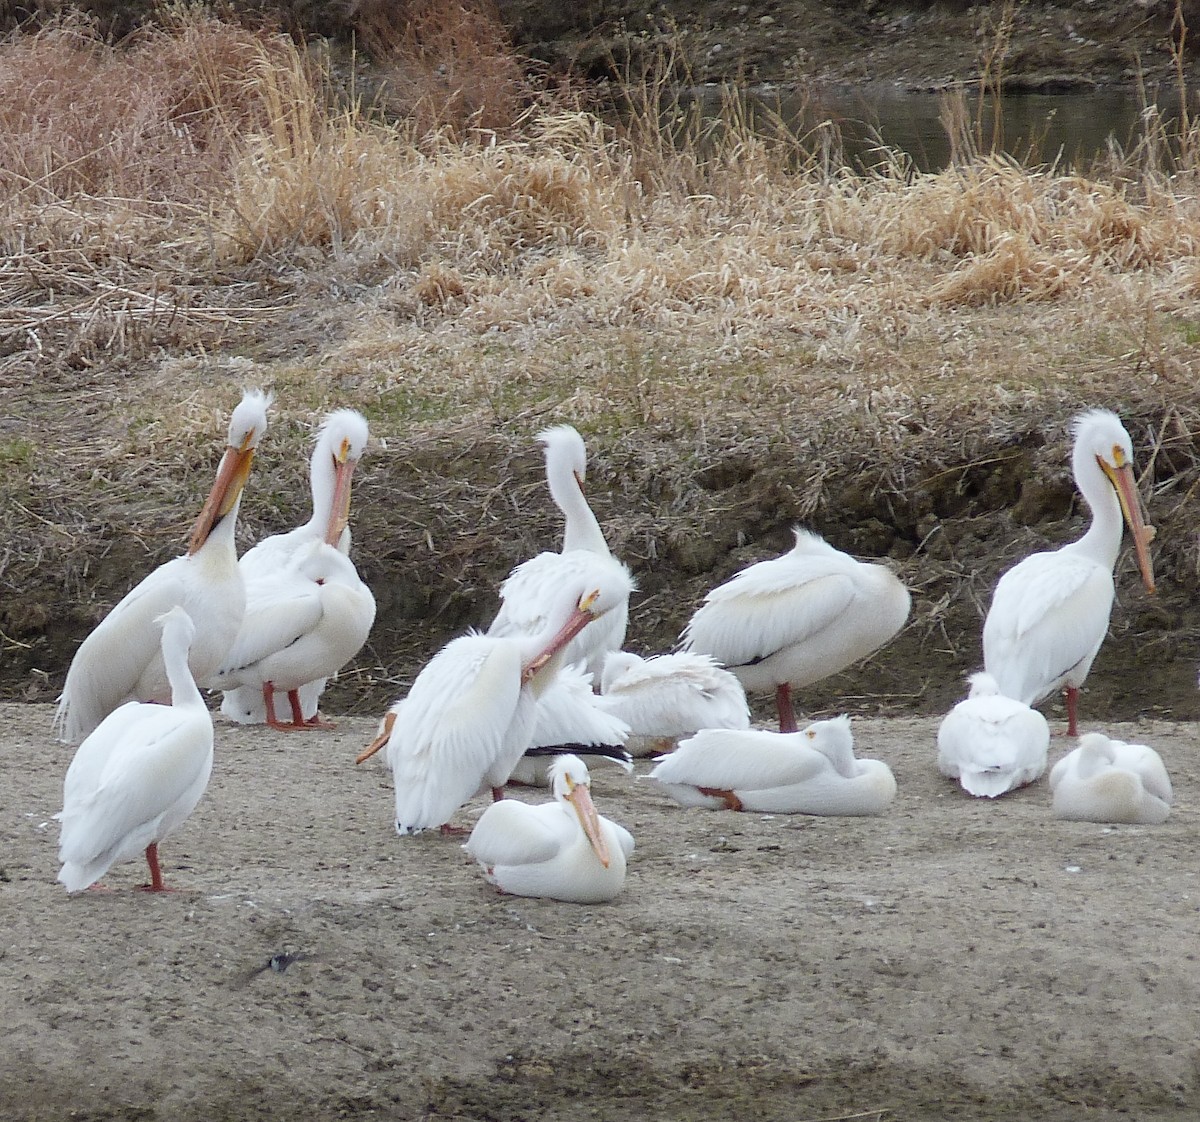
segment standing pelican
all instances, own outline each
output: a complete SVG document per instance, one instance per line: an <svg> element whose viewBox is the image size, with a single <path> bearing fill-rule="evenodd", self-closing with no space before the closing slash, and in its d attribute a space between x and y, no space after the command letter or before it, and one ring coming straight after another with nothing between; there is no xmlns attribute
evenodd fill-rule
<svg viewBox="0 0 1200 1122"><path fill-rule="evenodd" d="M1157 752L1145 745L1125 743L1097 733L1082 736L1077 747L1053 766L1049 780L1052 796L1052 811L1057 818L1070 820L1138 824L1160 824L1168 818L1173 800L1173 790L1166 768Z"/></svg>
<svg viewBox="0 0 1200 1122"><path fill-rule="evenodd" d="M484 868L486 879L502 892L527 897L542 897L582 904L605 902L617 896L624 885L627 860L634 851L634 837L619 824L599 815L591 799L587 766L575 755L557 756L548 772L555 801L535 806L509 799L491 804L478 821L463 848Z"/></svg>
<svg viewBox="0 0 1200 1122"><path fill-rule="evenodd" d="M501 798L503 786L531 740L538 698L559 670L568 644L583 628L624 602L630 593L630 579L609 566L599 565L562 583L546 605L546 625L534 636L499 637L472 633L449 642L421 671L407 695L385 715L378 738L357 758L360 763L386 744L394 779L397 832L403 835L445 825L454 812L478 791L490 787L494 798Z"/></svg>
<svg viewBox="0 0 1200 1122"><path fill-rule="evenodd" d="M543 430L537 437L545 448L546 474L552 498L566 518L562 553L543 552L517 566L501 586L501 606L487 633L493 636L533 635L544 627L548 591L586 570L594 571L598 560L612 569L614 584L627 583L631 593L635 587L625 566L612 556L600 526L582 491L586 473L586 450L581 436L572 426L562 425ZM628 619L628 593L624 601L586 628L567 649L565 663L582 662L598 681L606 652L622 647Z"/></svg>
<svg viewBox="0 0 1200 1122"><path fill-rule="evenodd" d="M631 731L627 744L632 755L648 755L670 751L680 739L705 728L748 729L750 715L745 693L739 680L706 655L682 652L644 658L627 651L610 652L604 665L599 702L602 707L627 722Z"/></svg>
<svg viewBox="0 0 1200 1122"><path fill-rule="evenodd" d="M970 675L970 695L954 707L941 722L937 735L939 771L947 777L958 779L964 790L975 796L993 798L1038 779L1045 772L1049 743L1049 728L1043 715L1024 703L1002 695L994 679L985 672Z"/></svg>
<svg viewBox="0 0 1200 1122"><path fill-rule="evenodd" d="M216 671L238 632L245 607L245 585L237 563L234 539L238 506L258 443L266 429L269 398L257 391L247 391L231 416L227 446L212 489L191 532L187 553L166 563L149 574L120 601L82 643L71 662L54 721L62 740L76 743L94 730L104 717L126 700L167 702L171 694L155 620L175 605L183 607L195 622L196 634L190 648L189 663L193 676L200 682Z"/></svg>
<svg viewBox="0 0 1200 1122"><path fill-rule="evenodd" d="M1131 438L1114 413L1094 409L1078 416L1074 423L1073 471L1076 485L1092 513L1092 524L1081 538L1054 551L1034 553L1004 574L997 584L982 632L984 664L1004 695L1032 705L1065 686L1069 735L1077 736L1077 697L1107 632L1114 595L1113 573L1122 538L1122 514L1129 526L1145 587L1152 594L1155 589L1149 543L1153 532L1144 523L1132 468L1133 456Z"/></svg>
<svg viewBox="0 0 1200 1122"><path fill-rule="evenodd" d="M266 538L245 553L238 564L247 583L247 618L251 617L257 604L277 600L279 577L293 567L298 556L317 542L323 542L348 556L351 536L349 522L352 475L366 448L369 437L368 421L358 412L347 408L328 413L319 429L310 460L310 482L312 514L308 521L292 530ZM222 713L236 722L248 724L267 723L275 727L292 728L322 725L318 712L319 699L325 687L328 675L321 675L287 691L293 717L289 725L270 720L264 694L256 682L243 686L223 685ZM238 644L259 642L243 632L238 637ZM352 630L356 621L347 619L346 628Z"/></svg>
<svg viewBox="0 0 1200 1122"><path fill-rule="evenodd" d="M171 706L129 702L110 712L79 746L65 777L59 858L63 863L58 879L72 893L93 885L112 865L144 855L151 875L150 891L165 891L157 855L157 844L175 831L193 811L207 787L213 763L213 722L188 667L188 651L197 631L186 610L176 605L154 621L161 629L161 650L171 691Z"/></svg>
<svg viewBox="0 0 1200 1122"><path fill-rule="evenodd" d="M681 805L721 809L842 816L877 815L887 808L895 797L896 783L890 768L881 761L855 758L849 716L815 722L803 731L789 734L758 730L705 729L681 743L673 753L659 758L649 776Z"/></svg>
<svg viewBox="0 0 1200 1122"><path fill-rule="evenodd" d="M863 563L832 547L816 534L796 528L794 548L785 555L751 565L708 593L681 636L685 649L709 655L735 674L747 692L775 690L780 732L797 731L790 689L809 685L873 653L895 636L909 617L910 592L884 565Z"/></svg>
<svg viewBox="0 0 1200 1122"><path fill-rule="evenodd" d="M314 539L298 551L287 568L279 572L269 587L258 588L247 607L242 626L218 673L207 684L218 689L253 689L263 700L266 725L289 732L323 724L316 716L306 720L297 691L307 683L329 678L357 654L366 640L375 617L375 600L348 557L324 541ZM291 722L279 721L275 707L275 693L286 692L291 706Z"/></svg>

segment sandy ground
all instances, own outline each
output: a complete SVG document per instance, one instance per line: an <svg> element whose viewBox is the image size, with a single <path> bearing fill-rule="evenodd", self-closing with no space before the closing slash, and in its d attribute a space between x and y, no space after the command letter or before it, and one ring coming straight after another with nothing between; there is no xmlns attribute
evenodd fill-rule
<svg viewBox="0 0 1200 1122"><path fill-rule="evenodd" d="M900 787L891 812L877 819L824 819L680 810L644 782L605 768L592 785L601 811L628 826L638 841L625 893L611 905L585 907L499 896L450 838L399 839L390 828L390 775L381 761L352 765L374 722L346 718L336 733L293 735L219 725L214 780L194 817L161 850L171 895L138 894L145 866L121 865L104 879L110 890L69 897L55 881L56 812L70 750L50 742L50 707L1 705L0 973L0 1115L2 1119L206 1119L381 1117L404 1119L730 1118L1035 1119L1195 1118L1200 1114L1196 846L1199 730L1183 724L1112 725L1112 732L1157 746L1176 780L1177 809L1163 827L1110 827L1054 821L1045 782L995 802L972 801L935 772L932 719L855 720L858 752L891 763ZM301 955L280 971L267 964L283 953Z"/></svg>

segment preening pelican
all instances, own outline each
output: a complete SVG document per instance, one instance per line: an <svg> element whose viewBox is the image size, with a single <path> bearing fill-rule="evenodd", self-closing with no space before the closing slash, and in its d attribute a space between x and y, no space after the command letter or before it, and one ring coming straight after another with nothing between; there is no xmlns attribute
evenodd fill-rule
<svg viewBox="0 0 1200 1122"><path fill-rule="evenodd" d="M212 490L191 532L187 553L160 566L141 581L108 614L79 647L68 671L54 723L61 738L69 743L81 740L97 727L103 718L126 700L167 702L171 694L155 620L176 604L192 617L196 630L188 658L195 680L202 681L215 672L238 632L245 607L245 585L238 567L234 543L237 511L256 448L266 428L269 398L257 391L248 391L232 414L225 451Z"/></svg>
<svg viewBox="0 0 1200 1122"><path fill-rule="evenodd" d="M359 412L342 408L326 415L319 430L310 460L311 519L297 528L262 540L242 556L239 565L247 584L247 617L253 615L257 604L275 599L279 576L294 567L297 557L317 542L323 542L348 556L351 538L349 519L352 476L369 440L368 422ZM223 686L222 713L238 723L268 723L280 727L293 728L323 724L318 716L319 699L325 687L327 676L320 676L287 691L294 720L288 726L269 720L264 694L256 682L240 687ZM255 644L259 641L242 632L237 643ZM356 620L346 620L348 632L355 628Z"/></svg>
<svg viewBox="0 0 1200 1122"><path fill-rule="evenodd" d="M348 557L322 540L313 540L297 551L287 568L277 573L269 587L248 586L253 590L240 631L221 668L208 683L213 688L253 690L262 698L266 725L290 731L324 724L316 717L305 719L298 692L307 683L327 680L358 653L368 636L375 617L375 600ZM274 694L287 693L291 707L291 721L285 722L277 717Z"/></svg>
<svg viewBox="0 0 1200 1122"><path fill-rule="evenodd" d="M863 563L832 547L816 534L796 528L794 548L785 555L751 565L708 593L681 636L685 649L711 656L735 674L747 692L775 690L780 732L794 732L797 728L790 689L802 687L843 669L874 652L894 637L907 620L910 604L909 590L884 565Z"/></svg>
<svg viewBox="0 0 1200 1122"><path fill-rule="evenodd" d="M213 761L213 722L188 667L188 651L197 631L186 610L176 605L154 621L161 629L161 650L171 691L171 706L129 702L110 712L79 746L65 777L59 853L62 868L57 879L72 893L93 885L112 865L145 855L151 876L150 891L165 891L157 854L157 844L174 832L194 810L208 785Z"/></svg>
<svg viewBox="0 0 1200 1122"><path fill-rule="evenodd" d="M985 672L970 675L970 695L954 707L941 722L937 736L939 769L943 775L959 780L964 790L975 796L993 798L1038 779L1045 772L1049 743L1049 728L1043 715L1022 702L1003 696L993 677Z"/></svg>
<svg viewBox="0 0 1200 1122"><path fill-rule="evenodd" d="M746 729L751 723L745 692L735 675L721 668L711 657L691 652L681 652L644 658L627 651L610 652L604 664L599 704L628 723L631 733L627 745L632 755L647 756L672 750L679 739L705 728Z"/></svg>
<svg viewBox="0 0 1200 1122"><path fill-rule="evenodd" d="M598 903L613 899L624 886L627 861L634 851L634 838L625 828L598 814L590 796L588 769L577 756L557 756L549 771L555 801L536 806L509 799L491 804L480 818L463 848L483 867L487 880L503 892L526 897L542 897L580 904Z"/></svg>
<svg viewBox="0 0 1200 1122"><path fill-rule="evenodd" d="M544 430L537 435L545 450L546 472L551 496L566 518L562 553L543 552L517 566L501 586L501 606L487 633L494 636L533 635L544 627L548 592L586 569L594 572L597 560L611 567L615 585L627 581L631 593L635 588L627 568L611 554L598 522L588 504L582 488L586 472L586 452L582 438L572 426L562 425ZM598 679L607 651L619 649L624 641L628 615L628 597L584 630L566 652L565 663L581 663Z"/></svg>
<svg viewBox="0 0 1200 1122"><path fill-rule="evenodd" d="M610 762L632 771L632 759L624 747L629 734L628 724L602 707L601 700L592 690L592 676L577 666L564 665L538 698L534 727L530 744L510 775L510 782L527 785L547 785L549 768L556 757L569 754L581 756L586 764L593 766L599 762Z"/></svg>
<svg viewBox="0 0 1200 1122"><path fill-rule="evenodd" d="M876 815L888 808L897 790L891 770L881 761L855 758L849 716L815 722L803 731L788 734L757 730L703 730L681 743L673 753L659 758L649 776L671 797L685 806L781 813L844 816Z"/></svg>
<svg viewBox="0 0 1200 1122"><path fill-rule="evenodd" d="M1122 538L1122 514L1129 526L1145 587L1152 594L1155 589L1149 545L1153 532L1144 522L1133 473L1133 452L1130 437L1114 413L1094 409L1075 417L1073 463L1075 483L1092 513L1091 526L1081 538L1054 551L1034 553L1004 574L997 584L982 632L984 664L1003 694L1032 705L1065 686L1069 735L1077 736L1077 696L1107 632L1114 594L1113 573Z"/></svg>
<svg viewBox="0 0 1200 1122"><path fill-rule="evenodd" d="M534 636L501 637L471 634L452 640L420 672L406 696L385 715L378 738L358 757L360 763L386 743L394 778L397 832L403 835L445 825L454 812L478 791L490 787L494 798L500 798L503 786L529 743L536 715L536 700L561 668L565 647L585 626L627 600L631 579L602 564L560 585L546 607L547 624Z"/></svg>
<svg viewBox="0 0 1200 1122"><path fill-rule="evenodd" d="M1052 796L1052 811L1057 818L1070 820L1138 824L1159 824L1167 819L1173 799L1173 790L1166 767L1158 753L1146 745L1125 743L1097 733L1082 736L1077 747L1053 766L1049 780Z"/></svg>

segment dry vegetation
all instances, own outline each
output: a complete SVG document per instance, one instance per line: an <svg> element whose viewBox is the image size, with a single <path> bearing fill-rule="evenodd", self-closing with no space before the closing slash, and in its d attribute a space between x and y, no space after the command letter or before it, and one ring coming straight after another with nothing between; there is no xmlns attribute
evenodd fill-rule
<svg viewBox="0 0 1200 1122"><path fill-rule="evenodd" d="M380 629L359 676L393 686L450 630L484 618L496 580L515 560L555 540L529 437L547 419L576 422L597 452L592 494L616 546L636 567L645 593L634 641L659 646L676 633L698 592L751 555L782 544L789 523L804 518L852 551L892 554L920 595L912 647L955 668L936 696L914 687L911 703L940 702L977 655L972 620L998 566L1045 532L1021 529L1070 509L1062 442L1069 413L1091 403L1121 409L1145 452L1145 486L1160 534L1167 644L1173 654L1194 624L1169 597L1191 598L1197 561L1190 530L1196 469L1200 134L1185 113L1181 134L1167 137L1151 114L1141 146L1090 170L1018 162L973 146L969 102L958 104L958 157L946 171L919 176L899 156L867 175L841 168L828 134L797 138L746 117L734 100L716 120L653 111L666 89L654 72L627 84L624 111L610 119L527 78L485 12L426 3L401 25L379 4L363 18L370 74L317 48L188 8L115 47L73 17L0 45L0 379L9 406L0 421L4 532L0 566L0 626L10 695L53 690L73 641L149 565L173 552L211 469L214 437L242 382L274 386L277 417L244 509L247 538L296 520L304 504L304 441L325 407L359 405L382 441L364 468L357 506L359 557L381 596Z"/></svg>

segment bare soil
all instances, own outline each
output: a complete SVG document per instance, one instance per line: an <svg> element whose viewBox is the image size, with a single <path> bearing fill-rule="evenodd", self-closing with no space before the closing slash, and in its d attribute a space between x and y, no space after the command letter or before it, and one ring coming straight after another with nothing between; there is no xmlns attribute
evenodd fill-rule
<svg viewBox="0 0 1200 1122"><path fill-rule="evenodd" d="M996 801L973 800L935 772L934 719L855 720L858 753L888 760L900 784L894 807L879 819L835 819L682 811L645 782L605 768L593 777L598 806L637 837L625 892L610 905L586 907L497 895L451 838L398 839L391 828L391 777L377 760L355 769L352 757L375 729L368 719L345 719L336 733L290 735L218 724L214 780L193 818L161 848L170 895L137 893L145 866L124 864L105 877L106 890L69 897L55 881L56 812L70 750L49 745L50 706L0 705L5 732L0 917L2 931L0 1115L7 1119L205 1119L384 1117L400 1119L760 1118L973 1119L1194 1119L1200 1102L1194 1010L1200 997L1194 846L1200 739L1195 727L1155 721L1107 726L1117 735L1154 744L1173 773L1179 804L1162 827L1118 827L1054 821L1044 781ZM458 816L467 825L484 804L476 801ZM1052 759L1069 744L1056 735Z"/></svg>

